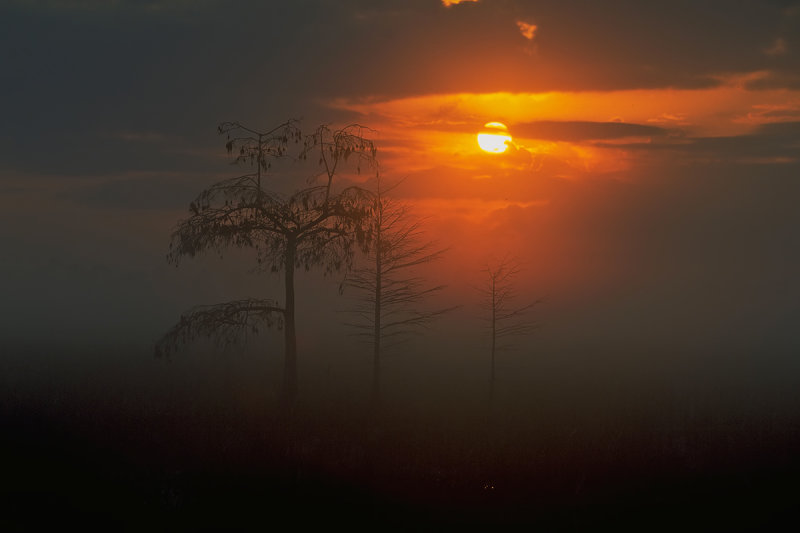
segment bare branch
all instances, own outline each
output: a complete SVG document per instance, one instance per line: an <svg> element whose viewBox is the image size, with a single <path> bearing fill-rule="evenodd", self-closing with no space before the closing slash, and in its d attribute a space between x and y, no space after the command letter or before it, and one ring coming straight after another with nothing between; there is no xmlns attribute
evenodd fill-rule
<svg viewBox="0 0 800 533"><path fill-rule="evenodd" d="M486 282L484 286L477 289L483 298L480 306L485 310L484 319L487 323L487 327L491 332L495 349L505 348L509 345L497 346L496 342L505 337L529 335L538 327L529 317L529 313L541 300L521 305L513 305L518 296L515 280L521 269L517 261L507 256L493 266L488 265L482 270L486 275Z"/></svg>
<svg viewBox="0 0 800 533"><path fill-rule="evenodd" d="M156 356L161 357L168 357L182 346L201 338L213 339L218 346L234 345L248 333L257 334L262 326L271 327L277 324L278 328L282 327L284 310L271 300L245 299L215 305L197 306L181 316L179 322L156 343Z"/></svg>
<svg viewBox="0 0 800 533"><path fill-rule="evenodd" d="M429 285L423 277L413 274L417 267L440 259L446 250L437 248L436 243L424 240L420 219L413 219L408 205L397 202L385 196L379 179L376 192L372 197L372 208L369 214L367 233L365 237L364 257L360 264L349 272L342 286L355 292L358 303L351 310L361 322L347 324L356 329L372 331L371 340L376 346L376 358L383 339L415 333L429 326L431 322L454 308L427 310L417 308L428 298L444 289L445 285Z"/></svg>
<svg viewBox="0 0 800 533"><path fill-rule="evenodd" d="M217 130L220 135L226 135L226 149L229 155L234 156L234 164L248 163L252 166L257 165L259 170L269 170L272 159L288 156L288 145L293 142L297 144L303 139L298 120L291 119L268 131L261 132L236 122L224 122L219 125Z"/></svg>

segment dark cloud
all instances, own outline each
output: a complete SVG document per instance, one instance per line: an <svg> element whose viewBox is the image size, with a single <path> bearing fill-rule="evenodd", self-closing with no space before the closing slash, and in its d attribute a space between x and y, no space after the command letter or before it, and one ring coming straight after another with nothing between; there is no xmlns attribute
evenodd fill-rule
<svg viewBox="0 0 800 533"><path fill-rule="evenodd" d="M781 71L768 71L766 74L755 79L746 82L745 87L749 90L791 89L800 89L800 75L795 71L791 72Z"/></svg>
<svg viewBox="0 0 800 533"><path fill-rule="evenodd" d="M580 142L590 140L600 140L621 139L631 137L660 137L676 133L674 131L655 126L617 122L558 121L538 121L513 125L513 133L515 137L556 141Z"/></svg>
<svg viewBox="0 0 800 533"><path fill-rule="evenodd" d="M782 159L797 160L800 147L800 122L763 124L753 134L728 137L718 137L700 138L693 141L692 150L701 153L736 159L747 158Z"/></svg>
<svg viewBox="0 0 800 533"><path fill-rule="evenodd" d="M65 191L60 196L85 206L108 209L168 209L187 208L190 200L195 197L201 188L217 180L211 176L180 177L161 175L157 176L131 177L104 180L97 183L75 187Z"/></svg>
<svg viewBox="0 0 800 533"><path fill-rule="evenodd" d="M765 57L764 47L782 37L791 56L793 41L780 35L787 15L781 5L761 2L738 3L734 9L726 2L648 3L621 1L601 5L557 2L482 2L445 9L436 1L366 3L353 0L334 4L326 2L184 2L114 3L114 9L95 2L76 2L77 10L41 1L38 9L6 9L9 31L5 41L33 59L46 59L33 64L52 66L57 58L63 72L72 66L80 67L75 78L104 85L120 77L137 85L160 77L162 90L176 84L202 93L207 85L217 90L229 82L240 91L253 84L268 97L277 89L326 96L395 95L453 91L595 89L677 86L694 87L714 85L719 73L764 70L771 61L787 61L786 57ZM522 18L537 21L537 53L530 55L515 23ZM102 67L95 76L82 77L82 67Z"/></svg>
<svg viewBox="0 0 800 533"><path fill-rule="evenodd" d="M781 122L760 125L752 133L733 136L695 137L688 137L677 139L664 139L651 143L612 144L596 143L596 146L606 147L615 149L624 148L629 150L652 151L667 151L680 153L688 161L696 162L696 157L709 158L720 161L746 161L766 163L784 163L798 160L798 149L800 145L800 122Z"/></svg>
<svg viewBox="0 0 800 533"><path fill-rule="evenodd" d="M6 137L0 147L0 172L23 171L38 175L58 175L66 177L80 177L137 172L158 171L166 173L175 172L203 172L211 166L216 166L224 152L221 143L213 131L213 127L208 127L204 136L194 134L198 139L167 138L157 134L112 133L87 129L77 129L73 131L55 130L46 134L42 140L35 140L21 133ZM151 137L137 137L137 135L151 135Z"/></svg>
<svg viewBox="0 0 800 533"><path fill-rule="evenodd" d="M633 137L648 137L679 136L684 134L679 130L666 128L658 126L620 122L566 121L543 120L528 122L509 122L509 131L513 137L518 138L556 141L577 142L596 140L600 141ZM449 131L464 133L474 133L477 118L469 116L470 120L462 122L439 122L427 123L420 125L427 130ZM461 121L465 117L456 117Z"/></svg>

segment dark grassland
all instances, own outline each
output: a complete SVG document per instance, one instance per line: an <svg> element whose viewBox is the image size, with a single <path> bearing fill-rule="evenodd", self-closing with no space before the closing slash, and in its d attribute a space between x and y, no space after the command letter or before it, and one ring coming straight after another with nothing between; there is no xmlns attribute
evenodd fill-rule
<svg viewBox="0 0 800 533"><path fill-rule="evenodd" d="M403 373L387 383L387 402L377 412L368 404L369 388L330 383L332 370L310 373L295 414L288 416L278 410L277 383L233 356L189 377L179 362L144 361L117 368L111 354L98 350L88 354L81 368L70 370L64 359L21 350L5 360L0 411L2 430L2 508L0 531L23 531L70 525L115 531L258 530L316 524L379 528L530 524L547 531L718 531L767 530L782 522L793 523L800 500L800 411L793 402L789 378L756 391L722 386L675 389L669 378L651 379L644 385L612 380L587 368L579 377L556 365L532 380L507 385L489 412L480 380L460 382L442 372L425 381L403 383ZM218 371L226 367L240 367L240 373Z"/></svg>

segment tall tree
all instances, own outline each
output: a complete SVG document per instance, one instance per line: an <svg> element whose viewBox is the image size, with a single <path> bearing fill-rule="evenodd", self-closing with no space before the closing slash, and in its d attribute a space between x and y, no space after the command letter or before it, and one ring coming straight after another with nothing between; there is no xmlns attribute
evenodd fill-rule
<svg viewBox="0 0 800 533"><path fill-rule="evenodd" d="M423 300L446 287L442 285L430 285L417 268L439 259L445 251L436 247L435 243L425 239L421 220L413 216L408 205L389 198L378 180L377 190L372 201L372 211L367 223L370 240L363 262L348 272L344 285L356 290L357 304L351 310L354 319L346 324L356 329L356 335L366 338L372 346L373 358L373 379L372 392L374 403L380 399L382 351L403 341L408 335L428 326L429 322L453 308L425 309Z"/></svg>
<svg viewBox="0 0 800 533"><path fill-rule="evenodd" d="M485 276L485 284L478 289L482 296L481 305L485 313L484 318L487 323L490 334L491 343L490 376L490 399L494 397L495 375L495 364L497 352L511 347L510 338L531 334L536 326L529 316L529 312L539 301L521 305L517 305L518 293L515 281L521 269L517 261L506 256L495 265L488 265L483 270Z"/></svg>
<svg viewBox="0 0 800 533"><path fill-rule="evenodd" d="M172 235L168 259L177 265L182 257L231 247L255 249L258 263L273 272L284 271L284 300L282 305L275 300L247 299L191 309L157 344L157 353L168 354L182 344L199 337L209 337L223 343L232 342L245 333L276 324L284 330L284 371L282 397L289 406L294 404L298 388L297 352L295 317L295 270L300 267L309 270L320 266L327 274L351 265L356 245L366 244L372 194L356 185L336 190L334 183L345 162L354 155L358 173L364 164L375 165L376 147L360 125L351 125L338 130L322 125L307 137L303 135L295 121L289 121L269 131L261 132L234 122L220 124L218 132L227 136L227 151L236 154L234 162L255 167L253 172L215 184L200 193L190 206L190 218L180 221ZM263 184L274 159L287 156L292 144L300 145L296 158L301 161L315 156L321 171L312 180L312 184L286 196L269 190Z"/></svg>

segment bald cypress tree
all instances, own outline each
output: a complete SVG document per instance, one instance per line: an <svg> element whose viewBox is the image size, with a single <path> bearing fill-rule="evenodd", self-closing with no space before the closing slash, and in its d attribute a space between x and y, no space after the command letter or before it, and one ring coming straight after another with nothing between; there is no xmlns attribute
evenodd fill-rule
<svg viewBox="0 0 800 533"><path fill-rule="evenodd" d="M366 244L371 208L371 193L357 186L338 188L338 179L348 161L360 172L362 166L375 166L376 146L364 135L368 130L356 124L335 130L324 124L307 136L302 133L297 122L289 121L268 131L259 131L236 122L222 123L217 131L226 136L226 146L235 163L251 167L249 173L217 183L202 191L190 205L190 216L179 222L172 235L168 259L177 265L182 258L232 247L254 249L257 263L272 272L283 272L284 286L283 299L247 299L194 308L183 314L178 322L157 344L157 354L168 355L182 345L200 337L210 338L221 344L231 344L247 333L274 326L282 327L284 342L284 375L281 395L286 405L293 406L298 390L295 284L295 269L321 269L326 273L336 272L351 265L356 247ZM285 196L269 189L269 179L274 159L290 157L298 161L316 160L318 166L311 184Z"/></svg>
<svg viewBox="0 0 800 533"><path fill-rule="evenodd" d="M444 289L445 285L429 283L418 269L439 259L446 251L425 238L421 220L413 215L409 205L393 199L383 190L378 179L377 191L372 199L372 209L365 225L369 235L369 245L364 256L348 274L344 286L354 290L356 298L355 305L350 309L351 320L346 323L371 345L373 370L372 391L373 404L380 401L382 355L386 349L403 342L410 335L428 327L432 321L453 308L430 308L424 300Z"/></svg>
<svg viewBox="0 0 800 533"><path fill-rule="evenodd" d="M487 325L490 339L490 402L494 395L496 370L496 356L498 352L511 348L513 338L531 334L537 326L530 318L529 313L540 300L520 305L518 301L520 295L516 285L516 279L521 271L518 262L506 256L494 265L487 265L483 270L484 276L484 284L478 288L481 298L480 305L484 312L483 317Z"/></svg>

